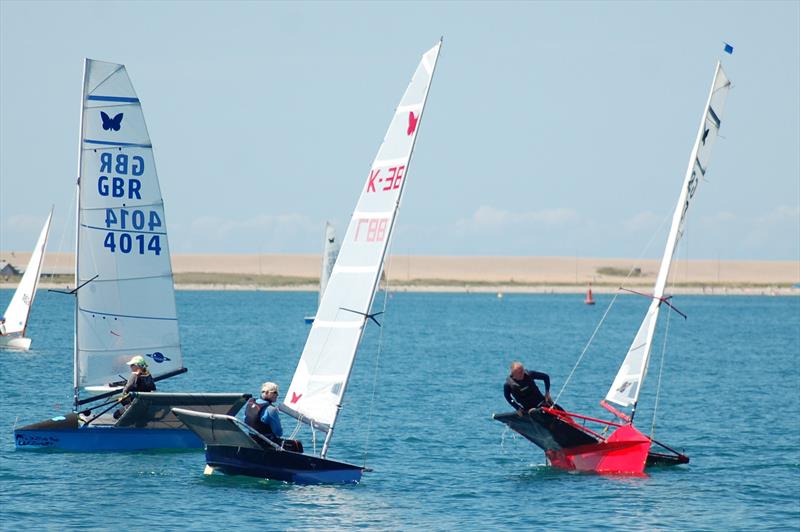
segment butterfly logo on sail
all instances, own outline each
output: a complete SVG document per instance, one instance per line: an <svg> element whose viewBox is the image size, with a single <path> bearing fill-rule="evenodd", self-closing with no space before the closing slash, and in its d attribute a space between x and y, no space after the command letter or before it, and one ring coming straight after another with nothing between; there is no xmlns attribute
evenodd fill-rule
<svg viewBox="0 0 800 532"><path fill-rule="evenodd" d="M108 117L110 116L101 110L102 125L103 129L108 131L112 130L115 131L119 131L121 127L121 123L123 118L123 113L119 113L112 118Z"/></svg>
<svg viewBox="0 0 800 532"><path fill-rule="evenodd" d="M304 394L298 394L294 392L292 392L292 397L290 401L292 405L293 404L297 403L302 396Z"/></svg>
<svg viewBox="0 0 800 532"><path fill-rule="evenodd" d="M410 136L415 132L417 125L418 121L418 117L414 115L414 112L409 112L408 121L407 135Z"/></svg>

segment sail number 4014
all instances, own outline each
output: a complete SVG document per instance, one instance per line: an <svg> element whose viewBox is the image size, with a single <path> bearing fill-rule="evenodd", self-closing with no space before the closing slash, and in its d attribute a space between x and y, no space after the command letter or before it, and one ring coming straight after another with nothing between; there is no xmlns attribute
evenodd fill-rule
<svg viewBox="0 0 800 532"><path fill-rule="evenodd" d="M148 235L142 234L132 235L128 233L122 233L108 232L104 240L104 247L109 249L113 253L119 251L124 254L135 253L142 255L148 252L152 252L156 255L160 255L161 250L160 241L160 235Z"/></svg>
<svg viewBox="0 0 800 532"><path fill-rule="evenodd" d="M151 210L146 212L138 209L118 209L118 213L114 209L106 208L105 224L107 228L152 232L163 226L158 212ZM161 248L159 234L132 234L125 232L107 232L104 241L104 247L108 249L113 253L119 251L126 254L131 253L144 254L150 252L160 256Z"/></svg>

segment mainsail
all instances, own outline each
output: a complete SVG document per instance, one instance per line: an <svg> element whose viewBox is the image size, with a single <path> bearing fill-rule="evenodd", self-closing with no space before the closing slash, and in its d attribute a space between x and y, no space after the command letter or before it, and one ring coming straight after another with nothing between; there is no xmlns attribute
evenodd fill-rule
<svg viewBox="0 0 800 532"><path fill-rule="evenodd" d="M292 381L281 407L283 411L328 433L321 455L325 455L334 424L342 404L342 399L382 269L387 247L406 180L408 167L441 45L441 41L424 54L395 112L384 140L373 163L342 243L340 251Z"/></svg>
<svg viewBox="0 0 800 532"><path fill-rule="evenodd" d="M22 278L3 316L6 321L5 326L7 334L19 333L24 337L27 322L36 292L38 284L53 212L52 208L41 231L41 232Z"/></svg>
<svg viewBox="0 0 800 532"><path fill-rule="evenodd" d="M700 182L707 172L712 148L721 124L720 119L730 86L730 82L718 61L708 100L704 111L695 143L693 147L683 185L673 217L671 227L654 289L650 306L640 327L605 399L624 407L632 406L636 404L647 369L652 342L661 305L664 300L664 292L676 246L682 235L687 210Z"/></svg>
<svg viewBox="0 0 800 532"><path fill-rule="evenodd" d="M330 223L326 221L325 234L325 239L323 249L319 296L319 301L321 304L322 296L326 288L340 249L340 243L336 238L336 234L335 227Z"/></svg>
<svg viewBox="0 0 800 532"><path fill-rule="evenodd" d="M183 368L164 208L154 161L153 150L140 103L123 65L86 59L84 67L79 166L76 277L77 295L74 382L76 397L80 388L103 385L118 380L128 372L126 362L134 355L143 354L154 377Z"/></svg>

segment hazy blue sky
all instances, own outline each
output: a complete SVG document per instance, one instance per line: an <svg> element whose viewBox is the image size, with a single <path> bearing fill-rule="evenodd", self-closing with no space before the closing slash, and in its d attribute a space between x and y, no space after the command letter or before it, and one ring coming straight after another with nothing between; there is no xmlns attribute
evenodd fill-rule
<svg viewBox="0 0 800 532"><path fill-rule="evenodd" d="M82 60L86 57L125 64L142 102L156 156L173 252L320 252L324 221L331 220L343 231L391 116L422 54L444 35L444 43L418 140L392 249L395 254L638 257L657 234L645 257L660 257L668 219L674 207L723 40L735 45L735 54L722 59L733 85L708 174L693 203L681 258L800 259L800 2L598 2L466 3L66 2L2 2L0 10L0 250L31 250L51 203L57 206L49 250L71 252L74 235L74 203Z"/></svg>

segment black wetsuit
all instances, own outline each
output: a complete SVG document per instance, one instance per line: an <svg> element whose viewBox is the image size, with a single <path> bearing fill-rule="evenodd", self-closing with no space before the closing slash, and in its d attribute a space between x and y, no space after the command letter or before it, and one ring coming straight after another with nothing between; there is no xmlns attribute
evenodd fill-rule
<svg viewBox="0 0 800 532"><path fill-rule="evenodd" d="M545 400L545 395L544 397L533 380L539 380L543 381L545 385L545 394L549 394L550 388L550 379L547 374L530 370L526 370L522 380L518 381L509 375L504 385L504 395L509 404L517 410L523 410L527 411L538 406Z"/></svg>

